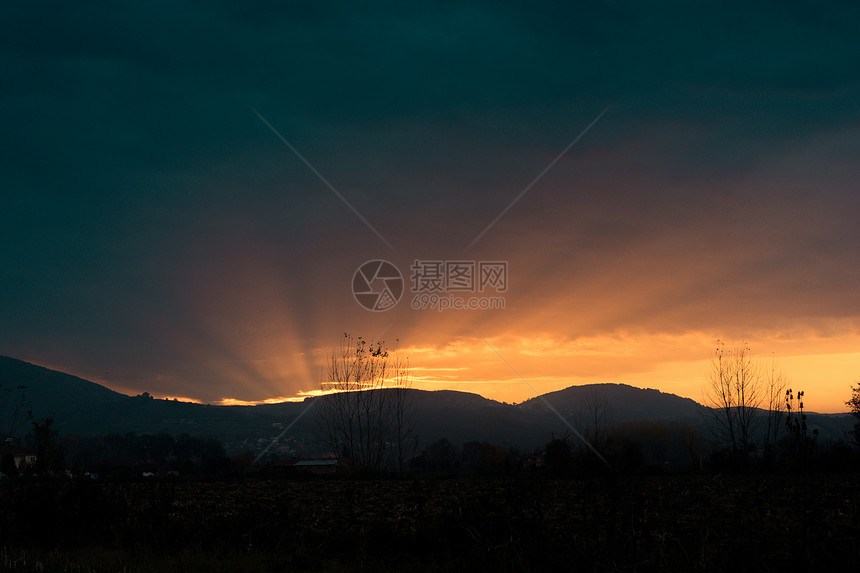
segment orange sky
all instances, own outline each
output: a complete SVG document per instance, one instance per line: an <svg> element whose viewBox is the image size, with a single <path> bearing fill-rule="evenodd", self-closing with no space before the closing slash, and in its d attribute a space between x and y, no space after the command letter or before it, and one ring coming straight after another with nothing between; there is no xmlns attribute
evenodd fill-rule
<svg viewBox="0 0 860 573"><path fill-rule="evenodd" d="M614 381L699 399L717 338L731 345L746 341L755 357L776 358L813 411L842 412L852 383L860 379L860 183L856 14L852 6L772 7L746 3L740 11L700 4L690 11L641 3L557 3L547 10L476 3L403 3L397 11L350 6L273 10L262 18L241 17L220 5L190 8L180 3L172 17L156 21L133 10L99 14L71 11L55 22L26 3L15 3L7 18L18 32L8 67L9 105L0 107L7 147L0 175L0 353L74 374L126 392L235 404L294 398L315 390L327 349L338 346L342 333L399 342L413 363L416 387L462 389L509 402L576 384ZM510 266L503 310L413 310L410 288L395 307L380 313L361 308L353 294L355 270L374 259L390 260L410 283L413 261L504 261ZM44 20L63 34L28 35L32 22Z"/></svg>
<svg viewBox="0 0 860 573"><path fill-rule="evenodd" d="M766 236L744 216L738 221L676 221L675 226L626 231L589 243L591 219L583 220L582 227L543 235L538 224L522 224L535 216L527 211L505 224L468 258L509 261L509 290L503 294L506 308L493 310L415 310L410 306L409 267L416 258L451 260L464 257L461 249L444 248L426 257L427 248L412 246L416 254L387 254L377 246L333 247L320 260L330 262L302 270L299 277L278 260L278 251L249 233L225 249L192 251L206 271L172 287L183 293L183 316L147 317L176 358L161 364L155 376L143 377L140 370L112 370L111 376L95 376L109 386L164 394L188 396L207 402L241 403L294 398L316 389L326 352L339 344L343 333L400 342L414 369L415 388L468 390L500 401L517 402L570 385L607 382L658 389L701 401L709 360L719 338L729 346L745 341L760 360L775 357L794 387L805 389L808 409L821 412L844 412L850 385L860 377L860 332L850 314L855 292L836 283L829 285L828 296L816 296L824 261L812 258L775 276L769 269L778 241L792 242L790 235ZM354 272L363 262L376 256L390 259L406 278L407 291L397 306L387 312L370 312L359 306L349 290ZM799 206L786 202L766 210L778 219ZM741 188L763 183L754 175ZM710 243L721 245L716 253L707 253Z"/></svg>
<svg viewBox="0 0 860 573"><path fill-rule="evenodd" d="M533 340L489 340L493 346L537 391L542 393L573 385L601 382L623 383L642 388L655 388L703 402L703 387L711 359L697 359L692 355L697 349L705 356L714 346L713 341L700 334L674 337L644 337L634 340L595 340L556 344L549 338ZM445 387L474 392L502 401L519 402L534 396L534 391L524 382L483 343L472 342L439 354L428 348L410 348L407 352L430 365L415 368L416 386L429 389ZM860 353L790 354L792 344L774 345L774 355L792 387L806 390L807 408L821 412L846 412L844 402L850 394L849 387L860 369ZM838 341L847 348L857 348L858 339L854 337ZM579 372L575 377L563 374L572 371ZM675 357L666 352L677 350Z"/></svg>
<svg viewBox="0 0 860 573"><path fill-rule="evenodd" d="M475 336L459 338L440 345L404 345L399 351L411 361L413 386L425 390L452 389L476 393L499 401L520 402L544 393L574 385L604 382L623 383L642 388L655 388L702 402L705 380L716 338L703 332L678 335L623 335L583 338L575 340L561 339L548 334L527 338L515 336L484 336L493 349ZM791 387L805 390L807 409L820 412L843 412L852 385L860 371L860 353L851 351L859 347L860 336L851 333L828 338L793 339L762 334L748 342L756 359L765 366L773 357L788 379ZM237 404L296 399L313 392L327 352L326 348L316 348L307 353L285 354L279 358L217 362L214 366L226 372L248 389L240 397L228 396L211 402ZM293 380L297 390L296 394L278 393L283 380ZM294 375L296 371L308 373L303 381ZM761 352L758 348L769 348L771 353ZM128 389L135 393L143 389Z"/></svg>

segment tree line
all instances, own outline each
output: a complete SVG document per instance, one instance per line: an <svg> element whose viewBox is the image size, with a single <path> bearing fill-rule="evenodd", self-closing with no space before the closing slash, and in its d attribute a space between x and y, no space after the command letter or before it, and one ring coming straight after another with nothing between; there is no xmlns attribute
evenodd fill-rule
<svg viewBox="0 0 860 573"><path fill-rule="evenodd" d="M228 457L221 443L215 439L195 437L185 434L174 436L164 433L139 435L134 433L116 434L101 436L82 436L71 434L60 436L53 426L53 418L45 418L32 422L32 431L19 441L22 447L35 454L35 461L28 464L17 465L11 452L4 452L0 461L0 471L5 477L26 476L73 476L77 475L130 477L142 475L193 475L214 474L234 470L248 465L247 456Z"/></svg>

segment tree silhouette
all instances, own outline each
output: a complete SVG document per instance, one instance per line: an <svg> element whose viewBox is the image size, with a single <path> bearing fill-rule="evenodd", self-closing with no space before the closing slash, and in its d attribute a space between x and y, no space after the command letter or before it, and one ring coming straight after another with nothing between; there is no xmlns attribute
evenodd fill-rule
<svg viewBox="0 0 860 573"><path fill-rule="evenodd" d="M849 406L852 415L860 420L860 381L858 381L852 389L852 394L849 400L846 401L846 405ZM860 421L854 424L854 431L853 433L856 444L860 447Z"/></svg>
<svg viewBox="0 0 860 573"><path fill-rule="evenodd" d="M781 418L784 410L783 394L788 382L787 377L777 365L774 357L763 373L765 389L765 424L764 453L769 459L772 455L773 450L779 436L780 430L783 426Z"/></svg>
<svg viewBox="0 0 860 573"><path fill-rule="evenodd" d="M454 473L460 466L457 448L446 438L441 438L426 446L421 453L410 461L410 468L416 470L434 474L440 473L445 474Z"/></svg>
<svg viewBox="0 0 860 573"><path fill-rule="evenodd" d="M613 409L603 386L594 385L590 387L582 400L578 403L576 408L572 413L574 425L582 436L598 451L604 450L609 436L609 428L612 422Z"/></svg>
<svg viewBox="0 0 860 573"><path fill-rule="evenodd" d="M39 473L46 472L60 472L64 470L65 466L61 451L58 446L57 441L58 433L52 428L54 421L53 417L46 417L33 422L32 444L36 451L37 456L34 470Z"/></svg>
<svg viewBox="0 0 860 573"><path fill-rule="evenodd" d="M3 433L2 437L3 443L11 443L15 440L18 430L25 424L33 418L32 411L28 408L29 402L26 397L26 386L23 385L11 386L4 385L0 380L0 429Z"/></svg>
<svg viewBox="0 0 860 573"><path fill-rule="evenodd" d="M786 385L786 378L773 361L768 368L762 368L753 360L750 348L744 344L740 348L726 350L724 342L718 341L707 377L705 393L706 414L712 419L717 430L718 438L734 458L743 462L755 448L755 423L758 416L763 412L765 416L764 441L766 450L775 442L779 431L783 396L782 392Z"/></svg>
<svg viewBox="0 0 860 573"><path fill-rule="evenodd" d="M393 466L402 472L414 431L414 422L408 392L411 385L411 374L408 364L396 354L396 347L391 353L383 342L369 343L360 337L355 339L345 332L340 348L331 352L327 371L319 386L322 391L333 393L321 397L318 429L332 451L346 461L352 469L362 469L377 472Z"/></svg>
<svg viewBox="0 0 860 573"><path fill-rule="evenodd" d="M813 430L813 438L808 435L807 417L804 411L804 391L798 391L796 395L790 387L785 394L785 403L786 415L785 422L790 438L786 455L789 463L805 470L813 453L815 444L815 438L818 434L817 430Z"/></svg>

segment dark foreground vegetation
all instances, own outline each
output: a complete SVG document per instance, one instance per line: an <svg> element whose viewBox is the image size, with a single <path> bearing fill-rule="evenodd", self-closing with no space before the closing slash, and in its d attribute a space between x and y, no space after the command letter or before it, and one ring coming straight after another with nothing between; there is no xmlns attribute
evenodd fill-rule
<svg viewBox="0 0 860 573"><path fill-rule="evenodd" d="M87 480L18 480L0 484L0 569L19 571L397 571L567 571L813 570L854 571L860 558L860 479L857 475L799 476L705 476L597 477L570 479L452 479L418 480L292 478L281 479L263 474L249 477L103 481Z"/></svg>

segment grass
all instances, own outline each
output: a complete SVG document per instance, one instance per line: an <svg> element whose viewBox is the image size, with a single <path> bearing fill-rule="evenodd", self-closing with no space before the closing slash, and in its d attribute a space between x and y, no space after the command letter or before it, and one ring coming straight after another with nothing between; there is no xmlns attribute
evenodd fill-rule
<svg viewBox="0 0 860 573"><path fill-rule="evenodd" d="M283 480L249 479L182 481L5 483L0 488L0 567L12 571L168 572L179 571L535 571L558 570L621 571L717 571L738 569L849 571L860 559L859 476L819 477L668 477L566 480Z"/></svg>

